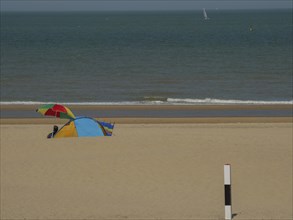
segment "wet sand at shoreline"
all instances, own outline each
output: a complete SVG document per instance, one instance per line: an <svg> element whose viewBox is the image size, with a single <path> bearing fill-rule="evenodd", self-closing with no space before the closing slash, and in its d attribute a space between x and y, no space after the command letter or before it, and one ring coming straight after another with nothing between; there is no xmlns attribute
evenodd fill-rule
<svg viewBox="0 0 293 220"><path fill-rule="evenodd" d="M120 122L125 121L132 123L138 119L144 123L146 122L150 123L157 122L151 119L156 118L161 118L164 122L166 121L174 123L179 122L173 118L178 118L186 123L189 121L194 122L201 122L205 123L211 120L205 118L216 118L216 121L224 122L227 120L217 119L221 118L239 118L235 121L234 119L230 122L235 122L242 117L241 121L245 120L251 123L251 118L261 118L265 117L269 118L283 118L282 120L277 119L280 122L284 122L284 119L292 116L293 105L283 105L277 104L279 105L70 105L66 107L69 107L75 115L89 116L95 118L112 118ZM44 119L44 117L35 111L40 106L36 105L1 105L1 118L6 120L16 118L23 120L22 118L29 119ZM277 120L273 119L273 122Z"/></svg>
<svg viewBox="0 0 293 220"><path fill-rule="evenodd" d="M290 104L267 104L263 105L259 104L246 104L238 105L240 104L220 105L166 105L74 105L70 104L72 105L65 105L71 109L102 109L107 110L112 108L127 109L180 109L184 108L185 109L260 109L258 108L267 109L277 109L275 108L284 109L292 109L292 105ZM1 105L1 109L35 109L39 107L41 105L37 104L3 104L5 105Z"/></svg>

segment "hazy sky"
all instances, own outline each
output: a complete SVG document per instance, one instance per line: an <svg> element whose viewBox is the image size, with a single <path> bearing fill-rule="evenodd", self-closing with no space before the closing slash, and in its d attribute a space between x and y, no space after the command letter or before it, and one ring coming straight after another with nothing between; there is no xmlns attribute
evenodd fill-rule
<svg viewBox="0 0 293 220"><path fill-rule="evenodd" d="M94 10L96 11L101 10L195 10L203 8L210 9L261 9L284 8L292 8L292 0L228 0L224 1L220 0L159 0L127 0L129 1L121 0L58 0L1 0L1 11L49 11L47 10L61 11Z"/></svg>

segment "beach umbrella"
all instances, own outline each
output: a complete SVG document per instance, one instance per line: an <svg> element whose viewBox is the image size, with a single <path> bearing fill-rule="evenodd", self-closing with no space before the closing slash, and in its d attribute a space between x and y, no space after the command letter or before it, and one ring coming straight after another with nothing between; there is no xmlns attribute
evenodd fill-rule
<svg viewBox="0 0 293 220"><path fill-rule="evenodd" d="M36 111L40 113L45 116L52 116L60 118L73 119L75 118L74 114L72 113L70 109L62 105L56 104L47 104L40 106Z"/></svg>

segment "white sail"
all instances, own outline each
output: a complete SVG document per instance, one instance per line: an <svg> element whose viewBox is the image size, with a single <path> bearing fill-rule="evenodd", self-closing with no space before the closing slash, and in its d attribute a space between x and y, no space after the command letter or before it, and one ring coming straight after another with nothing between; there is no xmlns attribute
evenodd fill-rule
<svg viewBox="0 0 293 220"><path fill-rule="evenodd" d="M205 21L206 20L210 19L209 18L207 15L205 8L203 8L203 13Z"/></svg>

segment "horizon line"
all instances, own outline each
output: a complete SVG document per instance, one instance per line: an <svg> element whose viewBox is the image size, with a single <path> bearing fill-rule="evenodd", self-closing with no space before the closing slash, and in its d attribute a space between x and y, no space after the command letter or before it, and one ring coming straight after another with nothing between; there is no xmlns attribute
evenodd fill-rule
<svg viewBox="0 0 293 220"><path fill-rule="evenodd" d="M0 9L0 13L5 12L142 12L161 11L174 11L172 12L181 11L202 11L203 8L200 8L196 9L104 9L100 10L94 9L82 9L84 10L68 9L59 10L51 9L43 9L33 10L35 9L29 10L22 10ZM205 8L206 10L213 11L237 11L256 10L264 10L268 11L273 10L292 10L292 8L283 7L285 8L283 8L279 7L281 8Z"/></svg>

